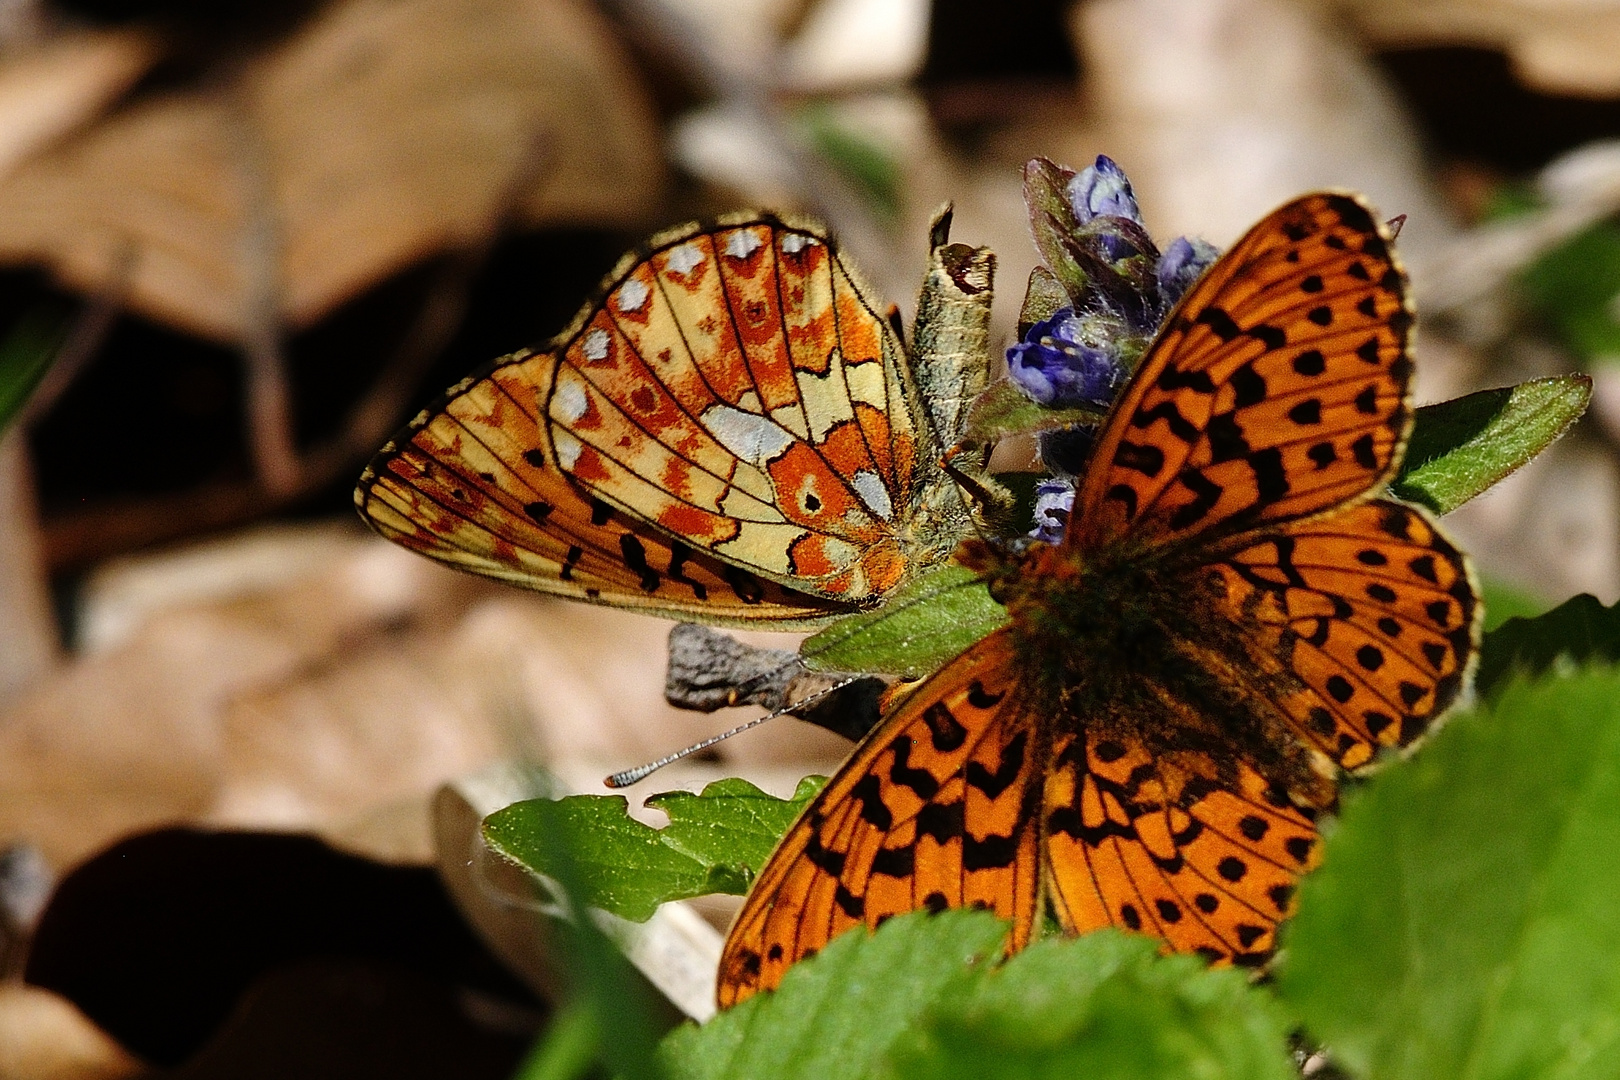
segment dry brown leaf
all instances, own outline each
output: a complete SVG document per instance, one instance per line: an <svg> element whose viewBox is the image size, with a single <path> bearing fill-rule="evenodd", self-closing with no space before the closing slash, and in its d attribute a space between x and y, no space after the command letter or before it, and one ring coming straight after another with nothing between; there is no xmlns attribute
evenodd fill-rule
<svg viewBox="0 0 1620 1080"><path fill-rule="evenodd" d="M1407 47L1461 45L1499 50L1509 55L1520 78L1542 92L1587 97L1620 95L1620 7L1611 3L1549 3L1544 0L1341 0L1340 6L1366 37L1382 47Z"/></svg>
<svg viewBox="0 0 1620 1080"><path fill-rule="evenodd" d="M156 40L142 32L120 30L95 32L69 31L42 41L36 45L7 55L0 67L0 174L98 113L128 89L149 68L160 52Z"/></svg>
<svg viewBox="0 0 1620 1080"><path fill-rule="evenodd" d="M366 286L430 253L485 236L509 208L511 186L528 171L535 179L514 210L525 225L635 220L648 214L661 181L659 133L644 91L598 15L580 0L349 0L329 6L270 54L248 60L231 81L135 102L19 167L0 183L0 260L45 262L70 286L87 291L103 287L131 248L136 256L128 303L145 314L216 339L239 340L268 294L286 326L305 327Z"/></svg>
<svg viewBox="0 0 1620 1080"><path fill-rule="evenodd" d="M143 827L200 820L217 801L226 775L222 754L224 717L232 702L258 688L277 685L341 656L355 641L384 631L415 611L431 625L437 610L464 608L467 580L366 536L355 526L345 528L346 546L325 564L274 588L254 588L204 601L183 593L172 608L150 602L142 618L126 624L123 642L62 666L0 713L0 837L27 840L40 848L51 865L60 870L119 836Z"/></svg>
<svg viewBox="0 0 1620 1080"><path fill-rule="evenodd" d="M82 1014L73 1004L52 992L16 983L0 983L0 1080L116 1080L145 1073L145 1068Z"/></svg>
<svg viewBox="0 0 1620 1080"><path fill-rule="evenodd" d="M423 862L432 857L428 802L439 785L503 759L543 763L575 790L598 790L606 773L644 762L735 723L745 711L708 715L677 711L662 701L667 621L531 595L450 571L344 523L262 529L181 551L131 558L97 572L87 584L82 619L89 649L0 713L0 837L33 842L59 871L125 833L162 824L189 823L314 831L371 858ZM811 725L786 718L725 745L725 763L684 762L633 795L743 773L774 793L789 794L800 775L834 767L849 743Z"/></svg>

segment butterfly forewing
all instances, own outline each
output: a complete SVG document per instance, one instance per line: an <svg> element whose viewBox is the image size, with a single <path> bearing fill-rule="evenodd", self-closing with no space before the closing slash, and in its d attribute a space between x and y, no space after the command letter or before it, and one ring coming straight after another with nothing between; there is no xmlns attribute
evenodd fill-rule
<svg viewBox="0 0 1620 1080"><path fill-rule="evenodd" d="M1165 545L1309 515L1358 497L1392 475L1409 424L1407 339L1411 320L1404 279L1384 230L1364 203L1350 195L1313 194L1286 204L1250 231L1205 274L1168 318L1104 429L1077 497L1069 543L1093 552L1125 537L1134 549Z"/></svg>
<svg viewBox="0 0 1620 1080"><path fill-rule="evenodd" d="M915 504L913 407L901 373L902 349L822 235L769 218L661 237L650 255L630 268L560 350L560 367L545 408L563 470L602 498L698 547L814 594L858 602L893 589L907 571L896 528Z"/></svg>
<svg viewBox="0 0 1620 1080"><path fill-rule="evenodd" d="M835 935L856 926L875 927L889 916L913 910L979 905L1012 920L1014 948L1028 940L1034 920L1038 881L1036 823L1041 755L1034 719L1016 696L1017 675L1005 631L981 641L926 681L881 724L791 828L754 885L728 937L721 962L718 995L722 1007L777 984L789 965L819 950Z"/></svg>

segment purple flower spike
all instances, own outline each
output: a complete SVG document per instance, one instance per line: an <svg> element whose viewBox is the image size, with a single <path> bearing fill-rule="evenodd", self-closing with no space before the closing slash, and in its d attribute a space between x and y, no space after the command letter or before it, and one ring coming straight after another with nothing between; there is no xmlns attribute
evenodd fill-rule
<svg viewBox="0 0 1620 1080"><path fill-rule="evenodd" d="M1075 175L1069 184L1067 192L1071 206L1079 223L1084 224L1099 216L1111 216L1125 218L1139 225L1143 224L1131 186L1122 169L1106 155L1098 155L1095 164Z"/></svg>
<svg viewBox="0 0 1620 1080"><path fill-rule="evenodd" d="M1201 238L1178 237L1165 249L1157 269L1157 278L1162 300L1166 308L1175 303L1219 256L1219 249Z"/></svg>
<svg viewBox="0 0 1620 1080"><path fill-rule="evenodd" d="M1035 528L1028 534L1034 539L1056 545L1062 541L1067 523L1073 508L1075 493L1073 482L1067 479L1042 480L1037 484L1034 512Z"/></svg>
<svg viewBox="0 0 1620 1080"><path fill-rule="evenodd" d="M1080 324L1072 308L1062 308L1049 319L1031 326L1023 340L1011 347L1007 354L1011 378L1023 393L1038 404L1060 408L1089 404L1106 407L1124 378L1124 371L1111 352L1081 342Z"/></svg>

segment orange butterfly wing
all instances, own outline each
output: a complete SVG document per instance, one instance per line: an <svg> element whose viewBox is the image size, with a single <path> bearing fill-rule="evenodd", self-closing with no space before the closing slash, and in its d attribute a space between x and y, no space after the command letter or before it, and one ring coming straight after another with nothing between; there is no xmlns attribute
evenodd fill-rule
<svg viewBox="0 0 1620 1080"><path fill-rule="evenodd" d="M1161 546L1303 516L1353 500L1394 474L1410 421L1408 335L1413 317L1407 303L1404 275L1370 209L1354 196L1322 193L1299 198L1268 215L1207 271L1170 314L1101 434L1076 500L1068 544L1095 552L1127 536L1132 547Z"/></svg>
<svg viewBox="0 0 1620 1080"><path fill-rule="evenodd" d="M1037 728L1017 697L1017 676L1007 632L998 631L969 649L923 683L876 729L791 827L754 884L728 936L720 963L718 998L722 1008L776 985L789 965L821 949L833 937L856 926L875 927L889 916L914 910L981 905L1014 922L1013 948L1021 947L1031 936L1039 882L1036 835L1042 752Z"/></svg>
<svg viewBox="0 0 1620 1080"><path fill-rule="evenodd" d="M1476 654L1481 610L1467 561L1422 509L1380 499L1322 517L1286 524L1213 565L1224 580L1231 620L1246 628L1252 671L1290 675L1285 691L1273 695L1300 735L1350 771L1371 762L1379 748L1408 746L1458 698Z"/></svg>
<svg viewBox="0 0 1620 1080"><path fill-rule="evenodd" d="M441 561L540 590L710 622L803 623L873 603L916 569L905 542L925 485L942 476L918 445L929 445L900 343L824 235L813 228L755 214L674 230L654 239L647 254L628 256L551 350L511 356L454 389L379 454L355 492L360 512L379 531Z"/></svg>
<svg viewBox="0 0 1620 1080"><path fill-rule="evenodd" d="M1348 770L1367 765L1379 747L1407 745L1455 700L1477 651L1479 606L1467 561L1422 510L1383 500L1353 505L1395 473L1410 423L1408 333L1412 319L1400 268L1370 209L1354 197L1318 193L1288 203L1256 226L1201 279L1171 315L1104 427L1078 495L1064 547L1089 560L1177 559L1216 576L1223 628L1185 646L1268 720L1280 719L1299 740ZM1061 921L1073 931L1109 924L1160 936L1173 948L1247 963L1263 958L1313 849L1313 826L1289 795L1321 802L1321 792L1279 792L1246 760L1224 767L1201 752L1152 756L1143 746L1110 742L1104 755L1084 729L1060 752L1048 780L1044 848L1050 893ZM1158 688L1168 713L1195 708Z"/></svg>
<svg viewBox="0 0 1620 1080"><path fill-rule="evenodd" d="M1059 742L1045 785L1043 845L1047 892L1060 925L1073 934L1110 926L1161 937L1174 951L1199 952L1212 960L1254 963L1273 948L1275 927L1290 912L1296 877L1315 863L1316 835L1312 819L1241 762L1231 783L1210 779L1195 756L1155 758L1141 744L1080 732Z"/></svg>
<svg viewBox="0 0 1620 1080"><path fill-rule="evenodd" d="M556 370L552 355L520 353L504 360L486 377L469 379L382 450L362 476L354 496L363 519L386 538L450 566L557 595L708 622L797 625L848 610L847 606L794 591L702 552L613 508L565 475L558 465L547 428L538 422L531 388Z"/></svg>

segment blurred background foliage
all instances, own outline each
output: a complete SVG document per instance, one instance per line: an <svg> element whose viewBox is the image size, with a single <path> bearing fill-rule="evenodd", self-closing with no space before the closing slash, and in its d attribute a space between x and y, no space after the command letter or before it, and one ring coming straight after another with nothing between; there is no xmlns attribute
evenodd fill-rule
<svg viewBox="0 0 1620 1080"><path fill-rule="evenodd" d="M999 253L998 333L1009 341L1024 280L1033 264L1018 170L1034 154L1080 166L1105 151L1126 167L1153 232L1228 242L1275 204L1313 186L1355 187L1396 216L1420 314L1419 403L1578 369L1594 375L1593 415L1542 458L1447 520L1486 575L1494 622L1588 592L1611 604L1620 582L1620 3L1551 6L1526 0L357 0L220 5L188 0L0 0L0 779L0 1077L253 1075L500 1076L515 1068L560 991L551 950L536 937L532 898L476 854L478 820L534 790L537 760L574 792L715 727L661 701L664 624L525 597L439 571L364 534L348 505L358 467L414 411L474 367L560 329L621 252L658 226L747 205L808 211L826 220L881 293L911 314L932 210L955 200L955 236ZM830 770L848 744L816 729L770 727L667 774L672 787L738 774L785 798L805 772ZM714 901L653 924L700 949L730 910Z"/></svg>

